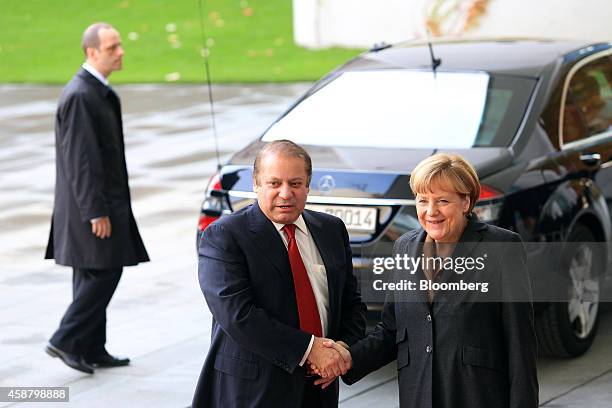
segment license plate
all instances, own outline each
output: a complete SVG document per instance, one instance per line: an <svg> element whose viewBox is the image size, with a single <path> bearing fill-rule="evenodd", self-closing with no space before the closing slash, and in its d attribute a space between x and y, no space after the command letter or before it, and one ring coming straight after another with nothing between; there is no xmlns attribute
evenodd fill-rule
<svg viewBox="0 0 612 408"><path fill-rule="evenodd" d="M338 217L345 223L347 230L352 231L375 232L377 215L377 208L365 207L343 206L328 205L308 204L305 207L310 210L326 213Z"/></svg>

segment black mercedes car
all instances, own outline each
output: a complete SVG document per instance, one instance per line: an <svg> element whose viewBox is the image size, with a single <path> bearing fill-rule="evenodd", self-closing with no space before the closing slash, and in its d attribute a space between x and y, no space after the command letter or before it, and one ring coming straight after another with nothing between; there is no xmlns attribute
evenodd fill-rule
<svg viewBox="0 0 612 408"><path fill-rule="evenodd" d="M410 172L419 161L437 152L459 153L476 166L483 188L475 211L479 219L520 233L527 245L534 242L579 243L571 249L568 275L572 281L564 300L535 303L537 330L542 353L554 356L578 356L587 351L596 336L600 306L610 285L612 219L612 43L535 40L436 41L431 48L425 42L376 47L353 59L321 79L258 138L234 155L207 184L198 230L202 231L215 219L250 204L256 196L252 191L252 165L256 152L268 141L288 138L304 146L312 156L314 168L307 208L334 214L344 220L351 238L355 272L359 278L370 271L365 258L383 243L390 243L411 229L418 228L414 198L409 187ZM537 279L538 268L530 268L535 291L548 283ZM370 311L380 310L380 303L370 302Z"/></svg>

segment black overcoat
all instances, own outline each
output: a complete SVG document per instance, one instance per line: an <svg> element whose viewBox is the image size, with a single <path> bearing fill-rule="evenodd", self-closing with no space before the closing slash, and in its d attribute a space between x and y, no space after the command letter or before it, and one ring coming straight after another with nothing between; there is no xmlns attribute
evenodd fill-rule
<svg viewBox="0 0 612 408"><path fill-rule="evenodd" d="M55 197L50 234L45 259L55 259L57 264L81 268L104 269L133 265L149 260L132 212L125 156L120 101L114 91L82 68L65 87L60 97L55 124L56 150L56 174ZM110 238L100 239L92 234L90 219L105 216L111 217L112 233Z"/></svg>
<svg viewBox="0 0 612 408"><path fill-rule="evenodd" d="M485 269L476 275L476 279L496 284L497 288L505 291L511 289L514 293L499 297L501 292L494 294L500 301L457 302L449 295L437 293L433 304L429 303L423 291L390 291L384 306L382 320L373 332L350 348L354 366L343 379L347 384L352 384L371 372L397 359L400 408L536 408L538 404L538 386L536 365L537 349L532 304L528 301L531 293L526 265L526 256L518 234L493 226L470 220L452 256L479 258L485 256ZM426 235L425 230L419 229L403 235L395 244L394 253L416 257L420 255ZM499 247L503 252L487 258L487 251ZM447 281L455 279L460 275L448 270ZM508 302L514 297L523 302Z"/></svg>

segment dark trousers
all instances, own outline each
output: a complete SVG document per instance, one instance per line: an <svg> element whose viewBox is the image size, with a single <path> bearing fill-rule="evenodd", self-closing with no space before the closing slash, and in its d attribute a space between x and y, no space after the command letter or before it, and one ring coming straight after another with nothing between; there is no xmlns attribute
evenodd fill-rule
<svg viewBox="0 0 612 408"><path fill-rule="evenodd" d="M66 311L61 321L60 326L50 340L51 344L69 353L87 356L99 354L105 352L106 332L106 309L112 297L119 282L122 272L122 268L105 269L101 270L80 268L73 268L73 298L72 302Z"/></svg>
<svg viewBox="0 0 612 408"><path fill-rule="evenodd" d="M301 408L319 408L323 407L322 398L322 393L321 386L314 385L314 381L319 377L306 377L303 397L302 401Z"/></svg>

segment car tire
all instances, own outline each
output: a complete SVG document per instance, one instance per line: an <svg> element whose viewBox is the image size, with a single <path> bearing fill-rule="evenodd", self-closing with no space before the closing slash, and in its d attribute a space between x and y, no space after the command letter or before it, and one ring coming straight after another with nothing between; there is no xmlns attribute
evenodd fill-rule
<svg viewBox="0 0 612 408"><path fill-rule="evenodd" d="M566 302L552 302L547 304L538 316L536 323L536 331L540 348L540 355L561 358L577 357L585 353L591 346L596 336L599 323L599 293L601 289L600 273L603 263L595 245L588 244L595 241L594 235L584 224L577 224L568 237L567 242L580 242L567 253L568 259L568 274L572 277L572 268L582 268L581 271L588 269L588 275L591 288L589 295L590 299L583 299L584 293L580 294L571 287L567 289L573 293L567 295L572 297ZM592 296L595 291L594 287L596 287L597 296ZM587 265L589 257L590 253L590 265ZM576 280L573 279L575 289Z"/></svg>

